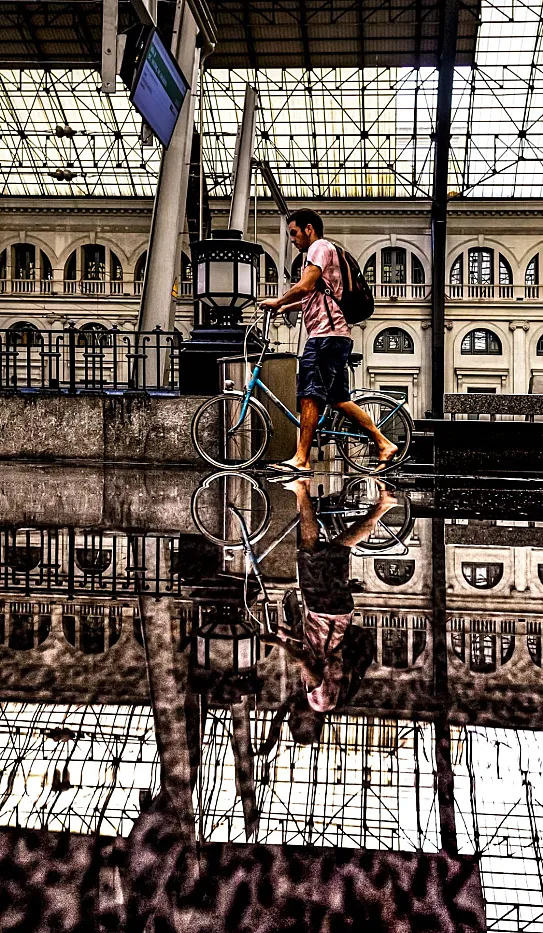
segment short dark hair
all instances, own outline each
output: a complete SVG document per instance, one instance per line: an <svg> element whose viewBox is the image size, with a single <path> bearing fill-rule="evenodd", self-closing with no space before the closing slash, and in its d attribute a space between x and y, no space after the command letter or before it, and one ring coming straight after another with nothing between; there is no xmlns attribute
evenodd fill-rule
<svg viewBox="0 0 543 933"><path fill-rule="evenodd" d="M309 223L312 225L318 237L323 237L323 222L320 216L315 212L309 209L303 208L295 211L287 217L287 224L295 223L303 232Z"/></svg>

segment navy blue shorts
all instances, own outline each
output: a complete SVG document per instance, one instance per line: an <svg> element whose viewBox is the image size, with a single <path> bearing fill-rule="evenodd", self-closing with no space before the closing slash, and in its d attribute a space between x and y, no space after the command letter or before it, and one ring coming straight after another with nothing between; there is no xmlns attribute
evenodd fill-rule
<svg viewBox="0 0 543 933"><path fill-rule="evenodd" d="M297 388L298 410L301 398L313 398L321 402L323 409L326 404L334 405L350 400L347 361L353 346L353 341L346 337L334 337L329 336L308 338L299 365Z"/></svg>

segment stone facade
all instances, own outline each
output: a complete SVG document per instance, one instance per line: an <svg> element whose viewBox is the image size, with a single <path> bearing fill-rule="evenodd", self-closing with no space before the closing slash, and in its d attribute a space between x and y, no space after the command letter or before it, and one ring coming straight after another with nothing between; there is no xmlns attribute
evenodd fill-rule
<svg viewBox="0 0 543 933"><path fill-rule="evenodd" d="M0 229L0 328L26 320L41 330L62 329L70 319L79 327L96 322L130 332L136 328L142 287L142 258L147 247L152 211L152 199L74 199L64 202L60 199L6 198ZM540 202L464 200L450 203L447 269L446 343L446 392L487 391L495 393L528 392L531 378L543 375L543 356L538 354L538 343L543 333L543 285L539 285L543 231ZM324 218L326 235L352 252L362 264L373 270L376 310L369 322L353 330L356 351L364 353L364 363L354 374L355 385L406 389L414 417L423 417L429 407L431 338L431 270L430 203L423 201L333 202L311 204ZM265 250L261 270L261 295L276 293L280 221L274 206L261 200L255 237ZM193 321L188 239L183 237L176 286L176 326L187 338ZM297 350L299 331L279 325L273 334L277 350ZM491 352L480 342L471 354L461 343L475 329L492 332ZM225 225L229 206L225 200L212 203L214 227ZM400 327L404 334L399 353L396 340L378 339L385 329ZM15 252L15 244L30 244L30 253ZM24 261L33 278L25 277ZM254 237L253 219L247 237Z"/></svg>

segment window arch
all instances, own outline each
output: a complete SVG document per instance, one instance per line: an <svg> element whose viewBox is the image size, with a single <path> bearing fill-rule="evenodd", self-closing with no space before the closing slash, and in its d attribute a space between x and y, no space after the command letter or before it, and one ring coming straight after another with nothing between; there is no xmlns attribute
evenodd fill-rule
<svg viewBox="0 0 543 933"><path fill-rule="evenodd" d="M373 352L378 353L410 354L414 353L414 345L413 340L407 332L399 328L386 328L379 333L375 339L373 347Z"/></svg>
<svg viewBox="0 0 543 933"><path fill-rule="evenodd" d="M494 252L491 248L469 248L468 256L469 285L490 286L494 284L494 270L493 266Z"/></svg>
<svg viewBox="0 0 543 933"><path fill-rule="evenodd" d="M480 589L490 589L495 587L501 581L503 574L503 563L477 562L462 562L461 568L463 577L470 586Z"/></svg>
<svg viewBox="0 0 543 933"><path fill-rule="evenodd" d="M9 648L20 651L30 650L40 645L45 641L51 630L51 617L48 604L35 605L31 603L19 602L9 602L9 634L7 641Z"/></svg>
<svg viewBox="0 0 543 933"><path fill-rule="evenodd" d="M19 321L12 324L8 327L7 341L10 346L39 346L42 341L41 331L32 323L27 321Z"/></svg>
<svg viewBox="0 0 543 933"><path fill-rule="evenodd" d="M466 355L502 355L502 345L498 336L492 331L483 328L481 329L475 329L467 333L462 340L461 347L461 354Z"/></svg>
<svg viewBox="0 0 543 933"><path fill-rule="evenodd" d="M415 569L415 560L394 560L390 559L386 560L374 560L374 567L377 577L385 584L391 586L398 586L403 585L409 581L413 576Z"/></svg>
<svg viewBox="0 0 543 933"><path fill-rule="evenodd" d="M450 298L462 298L466 285L468 298L486 299L495 297L495 284L497 283L499 298L514 298L514 288L512 267L506 257L502 254L489 247L471 247L467 251L458 255L452 263L449 279L450 287ZM466 255L467 271L464 267L465 260Z"/></svg>

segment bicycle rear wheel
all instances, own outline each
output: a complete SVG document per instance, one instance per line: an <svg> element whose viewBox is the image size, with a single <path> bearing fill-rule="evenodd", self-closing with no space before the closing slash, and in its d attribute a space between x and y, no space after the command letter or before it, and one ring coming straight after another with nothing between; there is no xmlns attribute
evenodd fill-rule
<svg viewBox="0 0 543 933"><path fill-rule="evenodd" d="M194 491L191 502L191 515L198 530L209 540L216 544L234 549L243 547L243 538L238 520L231 510L233 505L243 517L250 542L255 543L267 532L271 519L271 511L269 499L265 491L253 477L234 471L229 471L211 475Z"/></svg>
<svg viewBox="0 0 543 933"><path fill-rule="evenodd" d="M388 551L399 543L404 543L411 533L414 523L411 506L411 501L408 495L396 492L395 497L398 502L379 519L371 536L356 546L355 550L370 552ZM347 483L342 491L339 502L345 511L338 521L341 531L345 530L362 514L368 513L376 501L374 490L368 488L367 484L374 484L374 480L357 477Z"/></svg>
<svg viewBox="0 0 543 933"><path fill-rule="evenodd" d="M411 443L412 433L412 423L410 415L401 408L397 408L398 404L396 400L380 394L365 393L353 400L372 420L389 441L398 447L398 451L390 465L377 472L379 457L375 443L363 430L358 423L353 421L347 416L339 414L333 428L337 433L335 438L338 449L345 461L356 471L369 474L384 474L397 467L406 457Z"/></svg>
<svg viewBox="0 0 543 933"><path fill-rule="evenodd" d="M266 418L253 399L249 399L248 407L244 418L240 425L234 430L240 419L245 395L241 393L228 392L208 400L200 407L194 416L191 427L192 441L199 455L211 465L233 469L250 466L261 458L268 444L270 432Z"/></svg>

